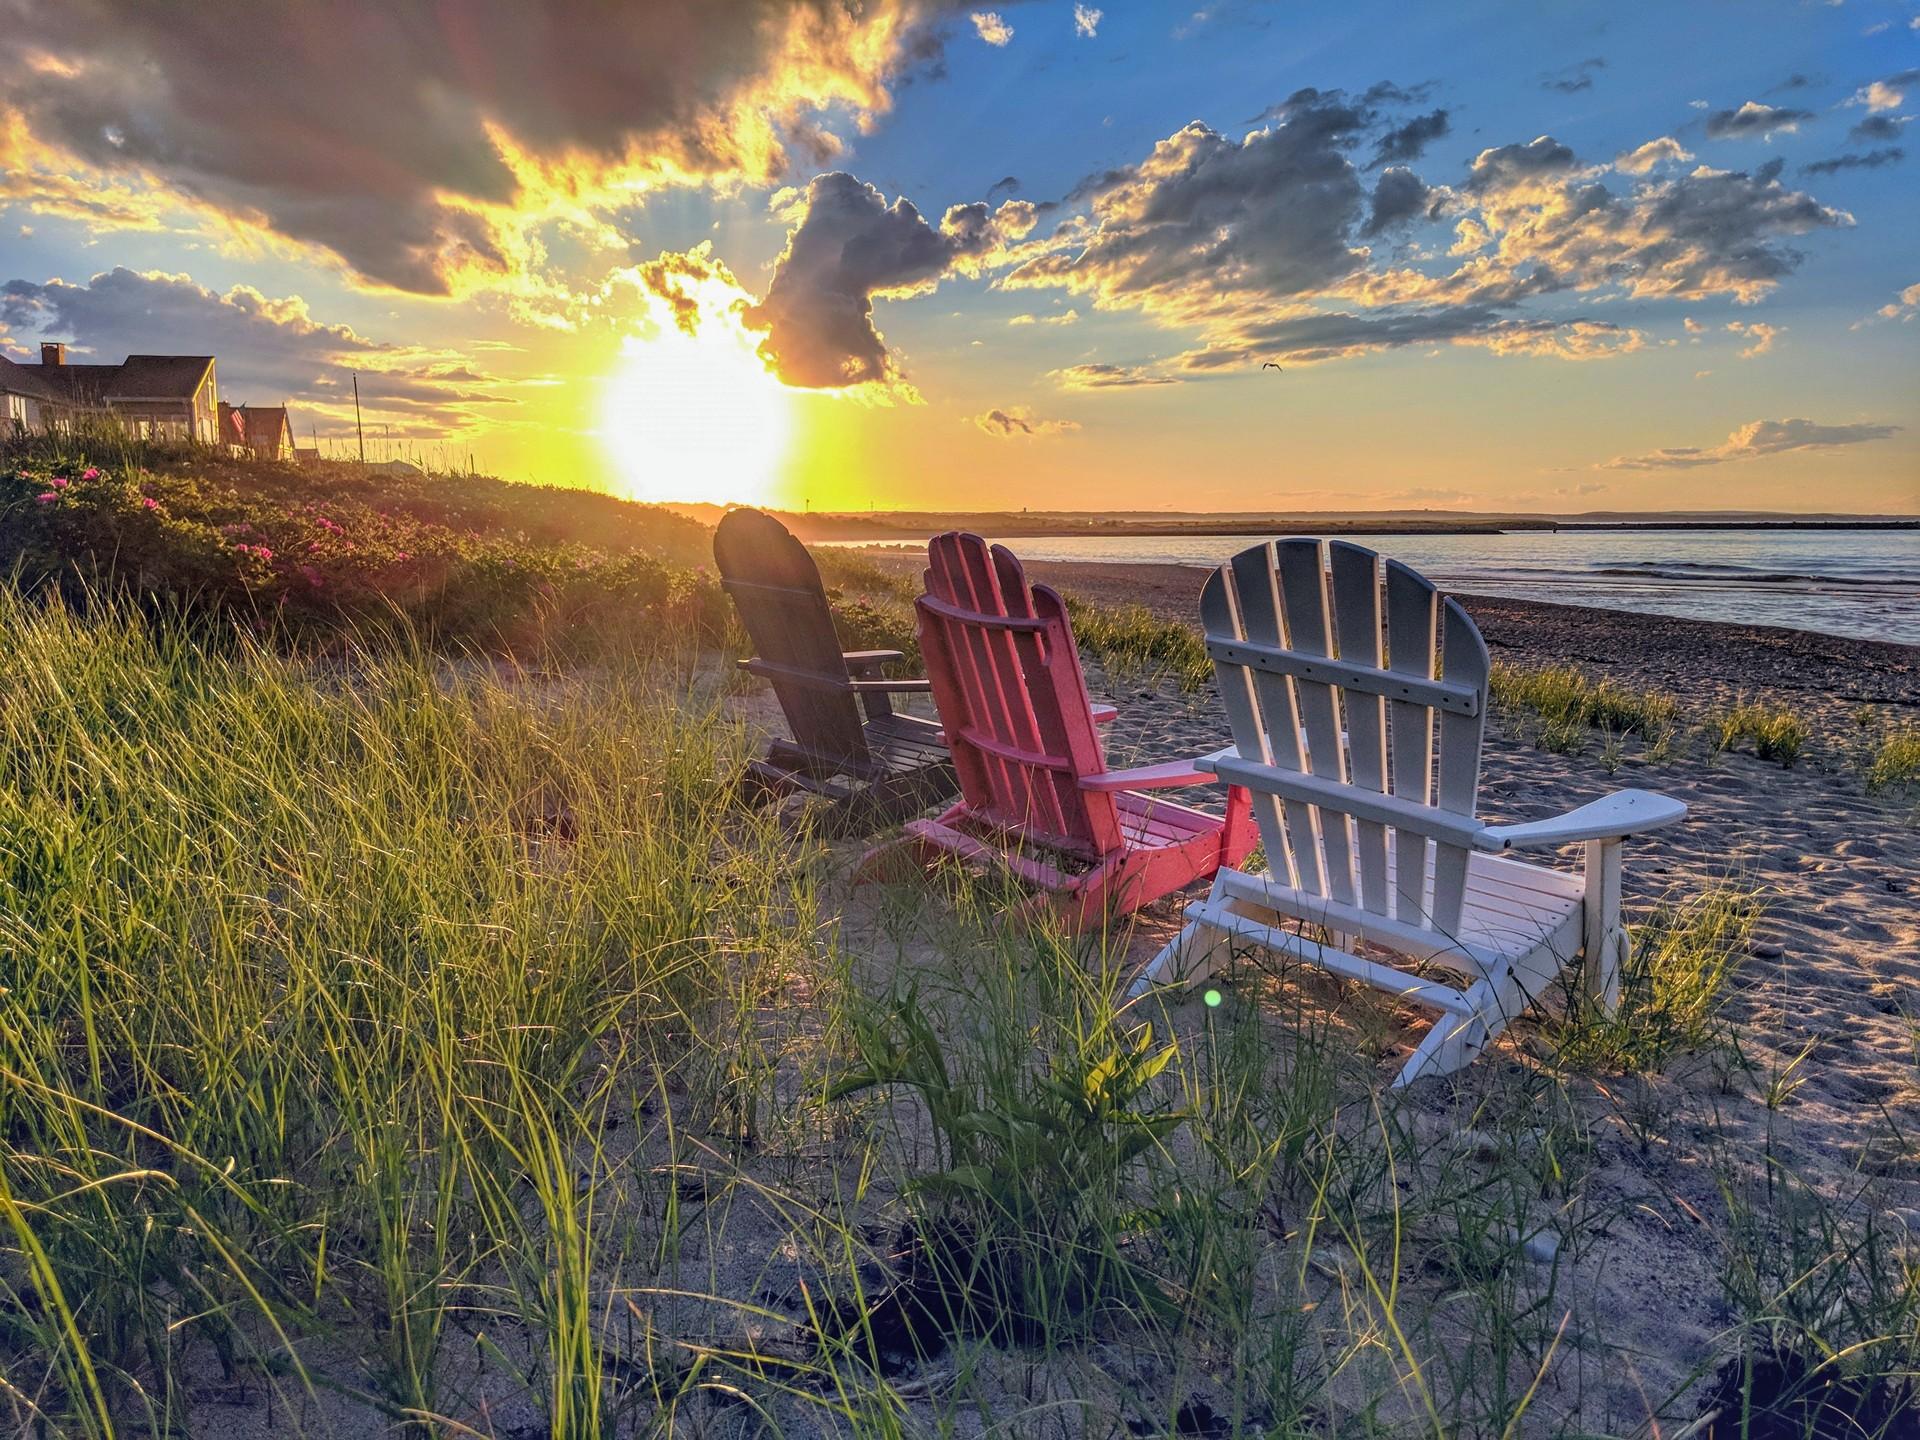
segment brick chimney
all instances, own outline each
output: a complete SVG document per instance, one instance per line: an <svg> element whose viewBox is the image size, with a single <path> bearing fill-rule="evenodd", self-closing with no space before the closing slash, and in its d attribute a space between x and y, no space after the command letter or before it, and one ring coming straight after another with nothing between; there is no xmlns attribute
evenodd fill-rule
<svg viewBox="0 0 1920 1440"><path fill-rule="evenodd" d="M63 366L66 360L66 344L59 342L42 342L41 347L41 365L54 367Z"/></svg>

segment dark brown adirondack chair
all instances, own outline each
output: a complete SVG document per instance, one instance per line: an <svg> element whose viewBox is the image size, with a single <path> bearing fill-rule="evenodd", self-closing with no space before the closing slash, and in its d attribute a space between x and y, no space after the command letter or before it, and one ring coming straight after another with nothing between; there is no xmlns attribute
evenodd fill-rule
<svg viewBox="0 0 1920 1440"><path fill-rule="evenodd" d="M749 764L749 779L766 795L806 792L833 802L828 830L848 834L904 820L952 794L957 781L938 722L892 711L891 694L928 692L927 679L886 679L883 665L905 657L894 650L842 652L818 570L807 550L776 520L754 509L737 509L722 517L713 540L716 564L755 649L754 657L740 662L741 668L770 682L784 714L792 739L773 739L764 757Z"/></svg>

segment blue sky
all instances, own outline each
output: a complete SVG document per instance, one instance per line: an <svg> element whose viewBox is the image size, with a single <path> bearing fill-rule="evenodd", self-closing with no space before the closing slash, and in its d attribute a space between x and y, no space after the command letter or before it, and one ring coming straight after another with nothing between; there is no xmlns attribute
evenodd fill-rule
<svg viewBox="0 0 1920 1440"><path fill-rule="evenodd" d="M56 337L99 359L134 349L215 350L228 398L288 401L303 433L345 433L344 378L357 370L383 431L517 475L666 498L930 507L1040 503L1071 508L1735 508L1920 510L1919 192L1906 122L1920 107L1920 7L1876 2L1605 6L1139 5L871 3L852 19L825 0L661 1L607 23L597 6L374 6L262 13L209 2L184 34L117 0L30 1L0 37L9 86L0 203L0 337L17 357ZM209 65L207 35L242 52Z"/></svg>

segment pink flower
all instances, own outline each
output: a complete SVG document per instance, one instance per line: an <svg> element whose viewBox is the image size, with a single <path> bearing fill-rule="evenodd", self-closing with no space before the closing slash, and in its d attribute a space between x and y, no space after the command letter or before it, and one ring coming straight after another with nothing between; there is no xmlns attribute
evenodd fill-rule
<svg viewBox="0 0 1920 1440"><path fill-rule="evenodd" d="M58 476L53 476L48 483L56 490L67 487L70 482L66 477Z"/></svg>
<svg viewBox="0 0 1920 1440"><path fill-rule="evenodd" d="M96 467L90 467L82 472L80 478L87 481L92 481L99 478L101 472Z"/></svg>
<svg viewBox="0 0 1920 1440"><path fill-rule="evenodd" d="M160 503L153 497L148 496L142 498L142 507L147 510L151 511L160 509Z"/></svg>
<svg viewBox="0 0 1920 1440"><path fill-rule="evenodd" d="M264 561L269 561L273 559L274 553L270 548L264 545L259 545L254 547L253 553L258 558Z"/></svg>
<svg viewBox="0 0 1920 1440"><path fill-rule="evenodd" d="M410 552L402 551L396 552L396 560L402 562L410 561L412 557Z"/></svg>
<svg viewBox="0 0 1920 1440"><path fill-rule="evenodd" d="M40 494L36 497L37 501L42 504L52 503L57 500L58 496L54 491L48 491Z"/></svg>

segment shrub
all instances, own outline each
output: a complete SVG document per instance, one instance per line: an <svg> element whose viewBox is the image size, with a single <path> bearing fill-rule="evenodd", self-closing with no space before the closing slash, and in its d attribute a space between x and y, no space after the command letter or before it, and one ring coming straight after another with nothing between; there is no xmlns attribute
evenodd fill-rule
<svg viewBox="0 0 1920 1440"><path fill-rule="evenodd" d="M1733 750L1742 740L1751 741L1756 755L1761 759L1774 760L1786 768L1793 765L1810 733L1810 727L1788 708L1743 700L1716 715L1713 722L1716 733L1715 751Z"/></svg>
<svg viewBox="0 0 1920 1440"><path fill-rule="evenodd" d="M81 445L59 450L43 439L11 441L0 469L0 566L28 591L56 590L74 606L108 593L128 595L150 610L215 614L299 630L402 622L425 639L511 650L656 634L713 645L729 634L730 608L717 583L687 557L705 551L702 528L669 513L583 492L545 491L477 477L371 476L351 465L300 467L194 451L141 453L158 464L92 463ZM561 511L566 520L536 520L541 505Z"/></svg>
<svg viewBox="0 0 1920 1440"><path fill-rule="evenodd" d="M1889 733L1881 742L1869 768L1867 780L1869 789L1876 790L1920 784L1920 727L1909 727Z"/></svg>
<svg viewBox="0 0 1920 1440"><path fill-rule="evenodd" d="M1558 752L1576 751L1584 741L1584 731L1591 726L1617 734L1637 734L1646 741L1650 758L1668 754L1680 723L1679 703L1671 693L1648 689L1638 689L1611 678L1594 681L1572 666L1522 667L1496 663L1489 678L1492 697L1501 704L1534 712L1542 720L1538 739L1544 748Z"/></svg>

